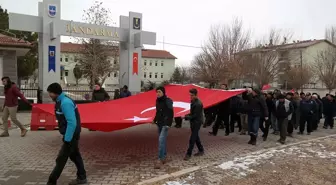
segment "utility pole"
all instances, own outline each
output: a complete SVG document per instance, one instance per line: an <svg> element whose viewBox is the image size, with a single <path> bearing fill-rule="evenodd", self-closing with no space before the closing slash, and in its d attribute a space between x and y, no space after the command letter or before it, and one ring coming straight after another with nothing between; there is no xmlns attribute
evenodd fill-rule
<svg viewBox="0 0 336 185"><path fill-rule="evenodd" d="M165 40L163 35L163 49L164 51Z"/></svg>
<svg viewBox="0 0 336 185"><path fill-rule="evenodd" d="M302 84L303 78L303 73L302 75L303 69L303 63L302 50L300 50L300 70L301 82ZM303 92L303 83L301 86L301 92Z"/></svg>

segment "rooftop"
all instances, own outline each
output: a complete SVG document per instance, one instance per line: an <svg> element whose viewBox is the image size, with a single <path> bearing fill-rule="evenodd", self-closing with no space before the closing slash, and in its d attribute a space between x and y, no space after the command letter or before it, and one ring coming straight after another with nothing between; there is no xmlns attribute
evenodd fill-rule
<svg viewBox="0 0 336 185"><path fill-rule="evenodd" d="M13 37L8 36L3 34L0 34L0 46L12 47L21 48L28 48L32 47L31 43L24 41L24 40Z"/></svg>
<svg viewBox="0 0 336 185"><path fill-rule="evenodd" d="M176 57L169 52L165 50L160 50L146 49L142 49L142 57L145 58L151 58L168 59L177 59ZM82 44L70 43L61 43L61 52L68 53L78 53L83 49L83 45Z"/></svg>
<svg viewBox="0 0 336 185"><path fill-rule="evenodd" d="M264 46L256 48L248 49L241 52L243 53L247 53L260 52L272 50L288 50L305 48L324 42L325 42L335 47L336 47L334 44L329 41L324 39L320 39L318 40L314 39L314 40L295 41L292 43L277 45L272 45Z"/></svg>

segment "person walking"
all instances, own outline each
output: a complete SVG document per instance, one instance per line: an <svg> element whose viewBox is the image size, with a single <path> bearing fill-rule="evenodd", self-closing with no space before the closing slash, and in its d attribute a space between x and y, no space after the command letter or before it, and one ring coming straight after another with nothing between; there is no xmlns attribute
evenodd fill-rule
<svg viewBox="0 0 336 185"><path fill-rule="evenodd" d="M334 96L330 94L327 94L326 98L323 103L324 109L323 107L323 112L325 119L324 125L323 127L324 129L328 129L329 126L332 130L334 126L334 118L336 115L336 104L334 100Z"/></svg>
<svg viewBox="0 0 336 185"><path fill-rule="evenodd" d="M191 135L189 141L189 146L185 157L184 160L189 160L191 157L195 142L198 149L198 152L193 156L200 156L204 155L204 149L201 143L201 141L199 135L199 131L204 121L203 112L203 105L201 101L200 99L199 101L197 89L190 89L189 94L190 92L191 101L190 110L190 114L185 117L185 120L189 120L190 121Z"/></svg>
<svg viewBox="0 0 336 185"><path fill-rule="evenodd" d="M20 91L14 82L11 81L9 77L2 77L2 83L4 86L5 101L3 106L2 109L3 113L2 117L3 127L3 132L0 136L1 137L9 137L8 124L8 118L10 117L12 122L20 128L21 132L21 137L22 137L26 136L27 130L17 118L18 98L18 97L25 102L30 105L32 104L24 97L24 96Z"/></svg>
<svg viewBox="0 0 336 185"><path fill-rule="evenodd" d="M280 133L280 139L277 141L281 143L281 144L285 144L287 133L287 129L289 121L291 120L292 114L294 112L294 108L290 100L284 98L286 97L282 94L278 96L278 100L276 101L275 110L275 115L277 119L279 125Z"/></svg>
<svg viewBox="0 0 336 185"><path fill-rule="evenodd" d="M248 121L247 116L248 118L247 114L246 109L247 111L248 98L247 89L246 91L242 93L241 106L242 106L240 116L242 128L240 135L246 135L246 133L248 130ZM246 89L245 85L244 88Z"/></svg>
<svg viewBox="0 0 336 185"><path fill-rule="evenodd" d="M312 123L314 114L317 112L317 107L316 102L311 99L311 94L309 93L307 93L305 97L305 99L301 100L300 105L300 125L298 134L302 135L305 129L306 124L307 126L307 135L310 135L312 131Z"/></svg>
<svg viewBox="0 0 336 185"><path fill-rule="evenodd" d="M249 93L248 98L247 112L248 116L248 130L250 137L249 143L247 144L256 145L256 141L258 134L260 119L262 116L267 122L268 118L268 110L264 97L261 96L261 94L260 90L256 89L249 89L248 92Z"/></svg>
<svg viewBox="0 0 336 185"><path fill-rule="evenodd" d="M159 139L158 137L159 142L158 161L155 163L154 168L156 169L160 169L167 161L167 157L166 142L169 128L172 126L173 119L174 117L173 102L168 96L167 98L166 92L164 87L158 87L156 90L157 97L156 102L156 115L153 121L153 124L157 124L158 128Z"/></svg>
<svg viewBox="0 0 336 185"><path fill-rule="evenodd" d="M50 175L47 185L56 185L57 181L61 174L67 162L68 158L74 163L77 169L77 178L69 183L69 185L78 185L87 183L86 171L84 167L84 163L79 149L79 142L81 130L81 121L79 112L77 107L73 100L68 97L63 93L61 85L57 83L53 83L48 86L47 90L51 99L55 102L55 113L58 124L60 134L63 136L63 144L56 159L56 165Z"/></svg>

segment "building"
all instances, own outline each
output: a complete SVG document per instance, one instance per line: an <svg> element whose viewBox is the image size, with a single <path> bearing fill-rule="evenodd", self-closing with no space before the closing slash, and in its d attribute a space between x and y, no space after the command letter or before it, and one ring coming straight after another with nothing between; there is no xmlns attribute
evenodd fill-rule
<svg viewBox="0 0 336 185"><path fill-rule="evenodd" d="M255 54L263 52L269 52L271 51L276 53L278 62L276 63L280 66L277 66L280 71L279 76L272 84L269 84L274 88L283 88L285 81L281 80L280 76L284 74L287 63L291 65L291 67L300 67L303 65L311 66L314 65L315 61L320 53L327 50L332 48L336 48L336 46L327 40L313 40L295 41L292 43L277 45L269 45L257 48L248 49L242 52L243 53ZM311 89L321 88L325 88L325 85L317 78L319 77L314 76L309 84L304 85L304 88ZM245 80L244 85L251 86L251 82Z"/></svg>
<svg viewBox="0 0 336 185"><path fill-rule="evenodd" d="M175 68L175 63L176 57L167 51L163 50L142 49L142 60L140 66L140 71L141 79L145 84L149 81L157 83L160 83L171 78ZM73 70L79 57L82 45L73 43L61 43L61 63L62 69L61 77L62 83L66 84L69 86L76 84L76 80L74 75ZM107 87L119 87L119 75L118 71L110 74L105 81L104 85ZM78 82L79 85L87 85L88 81L85 79L80 79ZM114 65L118 65L119 60L114 60L111 55L110 60Z"/></svg>

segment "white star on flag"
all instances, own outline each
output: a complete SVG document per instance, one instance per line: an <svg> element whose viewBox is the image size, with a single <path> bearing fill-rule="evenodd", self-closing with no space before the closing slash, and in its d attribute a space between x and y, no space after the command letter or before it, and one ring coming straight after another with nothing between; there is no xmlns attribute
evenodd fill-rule
<svg viewBox="0 0 336 185"><path fill-rule="evenodd" d="M129 120L134 122L135 123L141 121L149 120L151 118L141 118L139 117L135 116L132 118L128 118L124 120Z"/></svg>

